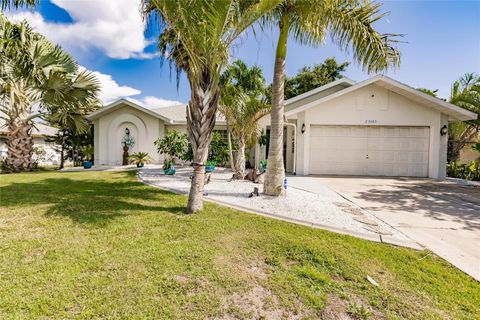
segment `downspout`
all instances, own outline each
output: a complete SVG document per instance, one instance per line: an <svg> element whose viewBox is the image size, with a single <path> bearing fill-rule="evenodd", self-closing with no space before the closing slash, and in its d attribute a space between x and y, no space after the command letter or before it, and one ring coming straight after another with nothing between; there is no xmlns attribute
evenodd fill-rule
<svg viewBox="0 0 480 320"><path fill-rule="evenodd" d="M293 132L293 146L294 150L293 161L293 174L296 175L296 167L297 149L296 141L297 137L297 133L296 135L297 128L296 124L292 123L289 123L285 116L284 117L284 125L287 126L292 126L294 131Z"/></svg>

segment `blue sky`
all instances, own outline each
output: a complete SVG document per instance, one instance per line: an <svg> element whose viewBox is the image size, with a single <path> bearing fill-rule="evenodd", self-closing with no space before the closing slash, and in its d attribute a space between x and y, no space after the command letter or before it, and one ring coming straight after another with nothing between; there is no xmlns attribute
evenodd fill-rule
<svg viewBox="0 0 480 320"><path fill-rule="evenodd" d="M35 11L9 13L13 18L27 18L35 28L63 46L75 57L81 66L97 72L105 86L104 98L106 102L122 97L132 98L149 107L168 105L176 101L187 102L189 98L188 81L183 77L177 90L174 75L170 74L168 62L161 69L159 56L155 54L155 41L153 32L145 32L138 11L138 0L88 1L51 0L52 2L43 1ZM403 43L399 44L403 62L398 70L386 74L411 86L439 89L439 96L448 97L452 82L466 72L480 72L480 1L399 1L384 1L384 9L391 13L376 25L381 32L404 34ZM266 30L255 37L250 31L243 36L232 53L232 59L241 59L250 64L257 64L263 69L267 81L271 82L277 31ZM335 57L339 62L352 61L350 53L338 50L330 41L318 48L302 47L290 38L287 57L287 75L294 75L300 67L321 62L328 57ZM357 81L369 77L360 66L351 64L345 75Z"/></svg>

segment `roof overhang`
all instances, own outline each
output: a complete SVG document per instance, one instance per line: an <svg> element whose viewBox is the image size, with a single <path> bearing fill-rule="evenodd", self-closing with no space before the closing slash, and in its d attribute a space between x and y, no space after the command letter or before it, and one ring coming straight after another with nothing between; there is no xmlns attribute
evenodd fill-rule
<svg viewBox="0 0 480 320"><path fill-rule="evenodd" d="M457 106L435 97L429 95L409 86L385 76L379 75L358 83L332 94L294 109L286 112L286 116L290 116L306 110L310 108L331 100L354 91L372 84L380 86L421 104L436 110L449 116L449 121L463 121L477 119L477 114Z"/></svg>
<svg viewBox="0 0 480 320"><path fill-rule="evenodd" d="M328 83L324 85L304 93L297 96L291 98L285 101L285 106L296 102L321 92L336 86L338 85L342 85L346 87L349 87L355 84L356 82L346 77L344 77Z"/></svg>
<svg viewBox="0 0 480 320"><path fill-rule="evenodd" d="M107 105L100 109L88 115L86 119L93 120L97 119L103 115L114 111L126 105L150 115L163 121L170 124L174 124L174 121L163 116L126 99L121 99Z"/></svg>

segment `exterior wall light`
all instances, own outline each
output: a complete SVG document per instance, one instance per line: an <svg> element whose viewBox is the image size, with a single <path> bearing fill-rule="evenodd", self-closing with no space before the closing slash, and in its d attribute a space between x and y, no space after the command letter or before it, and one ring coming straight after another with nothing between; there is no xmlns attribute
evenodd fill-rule
<svg viewBox="0 0 480 320"><path fill-rule="evenodd" d="M301 129L301 133L304 134L306 130L306 126L305 123L303 123Z"/></svg>
<svg viewBox="0 0 480 320"><path fill-rule="evenodd" d="M447 125L445 125L441 128L440 133L442 136L447 134L448 133L448 129Z"/></svg>

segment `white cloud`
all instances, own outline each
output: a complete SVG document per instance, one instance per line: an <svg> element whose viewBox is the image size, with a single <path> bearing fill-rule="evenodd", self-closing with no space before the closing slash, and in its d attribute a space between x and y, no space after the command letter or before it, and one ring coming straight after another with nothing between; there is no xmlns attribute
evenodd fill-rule
<svg viewBox="0 0 480 320"><path fill-rule="evenodd" d="M128 97L137 95L141 93L141 91L137 89L130 87L131 86L120 85L113 79L111 75L101 73L97 71L91 71L97 77L100 82L101 86L101 91L100 98L103 103L107 104L115 100ZM79 70L82 71L87 69L81 66L80 65Z"/></svg>
<svg viewBox="0 0 480 320"><path fill-rule="evenodd" d="M174 100L170 100L159 98L152 96L145 96L144 98L140 99L129 98L127 99L142 106L149 109L160 108L183 104L182 102Z"/></svg>
<svg viewBox="0 0 480 320"><path fill-rule="evenodd" d="M67 48L78 48L86 50L93 47L102 50L108 57L121 59L132 58L151 58L156 55L144 52L145 47L150 43L144 36L145 25L139 12L140 0L113 0L91 1L51 0L54 4L68 12L73 21L72 23L58 23L46 21L39 12L12 12L11 17L15 19L27 19L35 30L45 35L51 40Z"/></svg>
<svg viewBox="0 0 480 320"><path fill-rule="evenodd" d="M97 71L91 71L99 80L101 87L100 99L104 104L108 104L116 100L124 98L128 99L131 101L147 108L159 108L182 104L182 102L160 98L152 96L146 96L142 98L133 98L133 96L137 96L141 94L141 90L125 85L120 85L113 79L111 75L102 73ZM87 69L80 65L79 70L82 71Z"/></svg>

